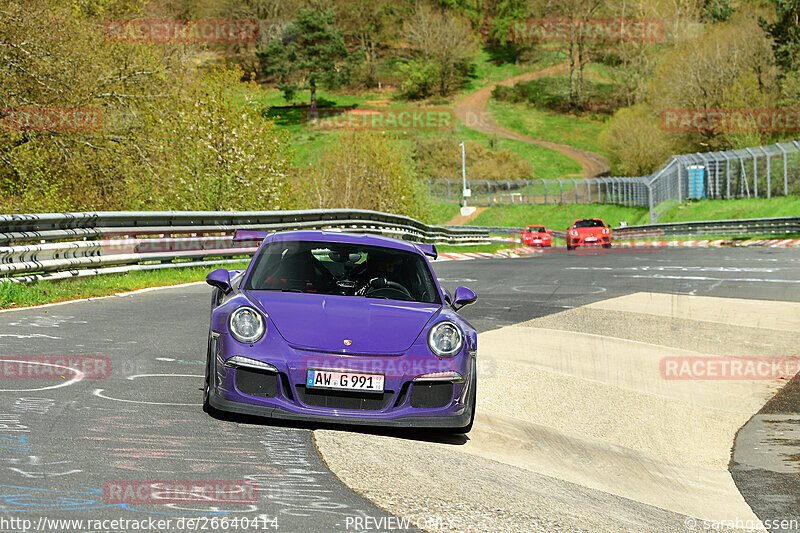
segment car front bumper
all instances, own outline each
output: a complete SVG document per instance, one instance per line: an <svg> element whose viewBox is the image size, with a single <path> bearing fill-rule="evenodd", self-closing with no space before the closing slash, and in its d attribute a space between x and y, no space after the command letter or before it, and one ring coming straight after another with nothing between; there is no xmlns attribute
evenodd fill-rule
<svg viewBox="0 0 800 533"><path fill-rule="evenodd" d="M333 354L305 354L299 357L246 356L272 364L279 371L275 372L229 367L224 364L228 357L224 335L212 347L214 355L209 392L209 404L218 410L269 418L318 422L418 428L459 428L467 426L471 421L476 368L474 352L465 352L455 357L441 360L432 356L344 356ZM319 389L305 386L306 371L311 368L385 374L384 393ZM426 373L454 370L463 376L463 382L435 381L414 382L414 378ZM287 353L296 352L286 346Z"/></svg>
<svg viewBox="0 0 800 533"><path fill-rule="evenodd" d="M573 247L584 246L588 247L591 246L597 246L610 245L611 241L609 236L603 236L599 237L598 236L596 241L588 241L583 237L568 237L568 244Z"/></svg>

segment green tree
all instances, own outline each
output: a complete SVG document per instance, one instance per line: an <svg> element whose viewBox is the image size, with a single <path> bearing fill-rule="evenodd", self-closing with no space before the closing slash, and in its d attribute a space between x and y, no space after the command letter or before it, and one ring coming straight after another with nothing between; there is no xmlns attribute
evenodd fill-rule
<svg viewBox="0 0 800 533"><path fill-rule="evenodd" d="M533 169L530 163L509 150L500 150L489 148L475 141L466 141L466 164L470 176L476 180L518 180L531 179L534 175ZM461 179L461 150L459 146L459 140L451 137L437 137L418 139L414 147L413 159L419 175L430 179Z"/></svg>
<svg viewBox="0 0 800 533"><path fill-rule="evenodd" d="M585 103L583 94L584 84L583 80L585 67L591 62L591 52L590 47L592 43L587 43L587 36L579 29L570 31L569 37L564 46L570 58L570 101L572 106L580 108ZM557 17L581 20L596 17L605 3L601 0L545 0L538 0L541 12L547 17Z"/></svg>
<svg viewBox="0 0 800 533"><path fill-rule="evenodd" d="M468 70L468 61L476 51L475 38L465 21L447 13L432 10L425 5L419 5L405 26L405 36L415 57L436 65L438 72L438 93L442 96L449 94L462 82Z"/></svg>
<svg viewBox="0 0 800 533"><path fill-rule="evenodd" d="M241 86L242 70L195 68L199 46L116 42L106 39L101 31L106 20L131 17L131 11L113 2L73 2L69 0L31 0L0 6L0 109L33 108L87 108L99 111L103 122L88 130L27 131L0 124L0 212L30 212L84 210L121 210L135 208L202 209L239 209L293 207L293 193L288 184L289 161L288 142L264 116L263 95L257 85Z"/></svg>
<svg viewBox="0 0 800 533"><path fill-rule="evenodd" d="M390 29L394 21L396 8L390 0L340 0L337 19L338 23L344 28L348 45L355 43L362 61L357 76L363 84L369 87L377 86L378 81L377 70L379 55L379 49L385 46Z"/></svg>
<svg viewBox="0 0 800 533"><path fill-rule="evenodd" d="M243 73L240 69L215 68L185 79L181 93L171 100L171 112L151 117L146 126L151 134L153 171L131 187L134 198L143 206L162 209L241 210L276 210L296 207L288 177L290 166L289 138L285 131L278 131L272 122L264 118L267 108L262 102L264 89L253 82L241 84Z"/></svg>
<svg viewBox="0 0 800 533"><path fill-rule="evenodd" d="M679 152L672 136L660 128L658 115L655 110L646 104L638 104L633 106L619 110L610 121L608 127L600 134L600 142L609 154L613 175L642 176L652 173L673 154Z"/></svg>
<svg viewBox="0 0 800 533"><path fill-rule="evenodd" d="M335 88L346 82L349 76L350 56L344 42L342 32L334 26L336 16L332 10L324 12L312 10L300 10L295 19L283 29L282 38L273 40L263 49L257 52L265 75L278 81L278 88L282 90L287 99L292 99L298 90L309 89L311 94L311 111L315 113L317 106L316 92L318 87Z"/></svg>
<svg viewBox="0 0 800 533"><path fill-rule="evenodd" d="M392 142L382 133L352 130L341 133L335 142L330 144L317 163L304 173L306 182L302 184L310 205L319 208L354 208L369 209L406 215L419 219L425 218L427 195L415 174L408 154L399 143Z"/></svg>
<svg viewBox="0 0 800 533"><path fill-rule="evenodd" d="M705 4L702 8L702 19L711 23L724 22L730 19L734 11L728 0L705 0Z"/></svg>
<svg viewBox="0 0 800 533"><path fill-rule="evenodd" d="M738 13L729 22L716 24L706 27L699 41L679 43L664 56L650 83L648 101L656 110L679 109L715 109L730 108L730 90L743 78L753 84L749 99L738 98L736 107L769 107L774 105L778 96L777 72L773 64L770 44L754 17ZM715 150L727 148L728 144L721 132L707 131L690 134L688 140L695 149Z"/></svg>
<svg viewBox="0 0 800 533"><path fill-rule="evenodd" d="M800 0L769 0L774 5L777 18L774 22L770 23L761 18L759 22L761 26L774 41L773 48L776 61L785 71L796 71L800 65Z"/></svg>
<svg viewBox="0 0 800 533"><path fill-rule="evenodd" d="M525 19L528 15L529 6L527 0L500 0L495 7L491 22L489 33L490 39L498 44L507 48L513 55L515 63L518 63L523 52L531 48L531 43L514 41L512 34L512 24L516 21Z"/></svg>

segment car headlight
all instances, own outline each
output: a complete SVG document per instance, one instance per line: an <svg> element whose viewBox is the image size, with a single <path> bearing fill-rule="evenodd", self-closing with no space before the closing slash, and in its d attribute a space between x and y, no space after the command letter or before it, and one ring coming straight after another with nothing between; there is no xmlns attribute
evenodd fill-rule
<svg viewBox="0 0 800 533"><path fill-rule="evenodd" d="M455 323L448 321L444 321L433 326L430 331L428 337L428 344L433 353L441 357L451 357L456 355L461 350L463 343L463 336L461 331Z"/></svg>
<svg viewBox="0 0 800 533"><path fill-rule="evenodd" d="M257 310L251 307L245 306L236 309L230 314L228 322L229 329L232 335L237 341L250 344L259 340L263 335L265 331L265 323L263 318Z"/></svg>
<svg viewBox="0 0 800 533"><path fill-rule="evenodd" d="M610 233L610 229L608 228L604 228L602 231L603 234L608 234Z"/></svg>
<svg viewBox="0 0 800 533"><path fill-rule="evenodd" d="M571 232L570 230L570 235L573 236L578 236L578 232L576 230L572 230Z"/></svg>

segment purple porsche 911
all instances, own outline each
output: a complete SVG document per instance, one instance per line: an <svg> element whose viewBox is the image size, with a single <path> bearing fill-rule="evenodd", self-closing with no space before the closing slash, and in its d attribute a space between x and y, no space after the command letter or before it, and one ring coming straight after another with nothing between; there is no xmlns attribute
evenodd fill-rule
<svg viewBox="0 0 800 533"><path fill-rule="evenodd" d="M320 231L291 231L254 235L264 239L246 271L213 270L206 278L213 290L204 394L204 409L287 419L440 429L460 433L470 432L475 414L477 333L456 311L478 299L473 291L460 286L453 295L439 285L427 257L437 257L435 246L376 236Z"/></svg>

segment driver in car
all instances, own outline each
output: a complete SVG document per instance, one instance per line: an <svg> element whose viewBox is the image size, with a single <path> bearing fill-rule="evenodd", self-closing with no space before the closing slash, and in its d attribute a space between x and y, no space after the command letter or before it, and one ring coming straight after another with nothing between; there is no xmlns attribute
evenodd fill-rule
<svg viewBox="0 0 800 533"><path fill-rule="evenodd" d="M400 276L401 266L403 261L401 257L384 254L377 254L373 253L368 257L367 264L367 268L360 282L361 286L355 293L360 296L366 294L371 288L375 289L385 287L387 282L402 283Z"/></svg>

